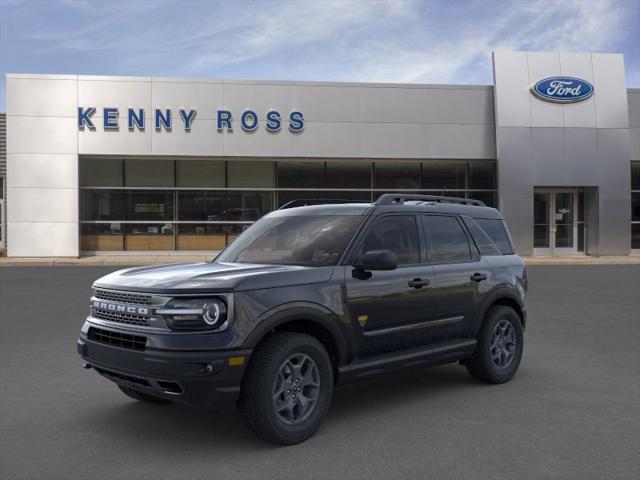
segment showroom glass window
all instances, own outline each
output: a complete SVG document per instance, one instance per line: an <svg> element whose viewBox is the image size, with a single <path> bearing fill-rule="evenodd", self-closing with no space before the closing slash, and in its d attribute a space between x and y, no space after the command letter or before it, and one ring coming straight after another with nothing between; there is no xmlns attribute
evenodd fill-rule
<svg viewBox="0 0 640 480"><path fill-rule="evenodd" d="M80 184L81 251L159 251L172 250L209 251L222 249L260 217L292 200L322 201L331 200L370 202L387 192L438 194L477 198L492 206L496 206L495 162L479 160L395 160L343 159L171 158L128 158L106 157L80 157Z"/></svg>

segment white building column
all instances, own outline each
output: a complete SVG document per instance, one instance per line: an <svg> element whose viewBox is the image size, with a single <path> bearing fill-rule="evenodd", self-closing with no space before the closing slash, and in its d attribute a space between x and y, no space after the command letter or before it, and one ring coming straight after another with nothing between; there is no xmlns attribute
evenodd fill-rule
<svg viewBox="0 0 640 480"><path fill-rule="evenodd" d="M9 257L34 256L68 256L75 257L79 255L79 222L77 99L77 76L58 76L18 75L12 74L6 76L7 99L7 252Z"/></svg>

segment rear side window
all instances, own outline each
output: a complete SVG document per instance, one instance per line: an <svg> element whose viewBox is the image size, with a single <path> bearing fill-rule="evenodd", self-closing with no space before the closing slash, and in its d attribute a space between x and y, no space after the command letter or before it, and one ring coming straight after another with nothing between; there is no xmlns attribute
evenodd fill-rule
<svg viewBox="0 0 640 480"><path fill-rule="evenodd" d="M502 253L488 235L478 224L475 220L470 217L463 216L462 218L481 254L485 256L490 255L502 255Z"/></svg>
<svg viewBox="0 0 640 480"><path fill-rule="evenodd" d="M474 219L487 234L503 255L508 255L514 253L506 228L503 221L499 219Z"/></svg>
<svg viewBox="0 0 640 480"><path fill-rule="evenodd" d="M420 262L420 246L416 221L414 216L394 216L380 218L367 233L363 242L362 253L372 250L386 249L395 253L398 258L398 265L416 264Z"/></svg>
<svg viewBox="0 0 640 480"><path fill-rule="evenodd" d="M434 263L456 262L471 261L471 252L469 243L466 235L461 225L456 217L446 216L423 216L423 222L427 239L428 237L429 257L430 261Z"/></svg>

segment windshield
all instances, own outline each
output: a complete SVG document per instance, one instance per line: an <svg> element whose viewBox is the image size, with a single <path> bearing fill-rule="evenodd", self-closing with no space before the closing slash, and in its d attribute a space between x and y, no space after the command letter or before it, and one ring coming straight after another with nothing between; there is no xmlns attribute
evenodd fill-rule
<svg viewBox="0 0 640 480"><path fill-rule="evenodd" d="M236 263L277 264L308 266L332 266L336 265L353 234L362 220L362 216L288 216L263 218L248 229L233 242L215 261L221 262Z"/></svg>

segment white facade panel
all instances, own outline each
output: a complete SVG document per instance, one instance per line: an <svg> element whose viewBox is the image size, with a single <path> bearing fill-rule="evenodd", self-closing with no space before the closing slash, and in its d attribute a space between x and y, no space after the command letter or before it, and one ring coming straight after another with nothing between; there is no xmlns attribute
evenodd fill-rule
<svg viewBox="0 0 640 480"><path fill-rule="evenodd" d="M592 59L591 54L583 53L560 53L560 75L565 76L573 76L588 81L593 85L594 83ZM564 108L564 121L567 128L579 127L582 128L596 128L597 124L596 119L595 107L596 103L594 97L583 101L572 104L570 108Z"/></svg>
<svg viewBox="0 0 640 480"><path fill-rule="evenodd" d="M78 256L78 187L77 83L76 76L7 75L7 161L7 252L9 256Z"/></svg>
<svg viewBox="0 0 640 480"><path fill-rule="evenodd" d="M428 134L429 144L428 156L436 158L484 158L491 159L495 158L495 129L493 125L471 125L449 124L433 124L428 126Z"/></svg>
<svg viewBox="0 0 640 480"><path fill-rule="evenodd" d="M566 148L566 156L567 184L588 187L599 185L598 147L597 132L596 128L566 128L566 145L570 145L572 148Z"/></svg>
<svg viewBox="0 0 640 480"><path fill-rule="evenodd" d="M490 125L493 129L494 121L494 104L493 89L489 87L479 87L473 88L458 87L454 88L429 88L427 111L427 123L436 124L459 124Z"/></svg>
<svg viewBox="0 0 640 480"><path fill-rule="evenodd" d="M17 78L7 77L6 82L6 108L10 115L31 116L76 117L77 111L76 105L77 101L77 81L75 76L70 78L54 79L46 77L23 77Z"/></svg>
<svg viewBox="0 0 640 480"><path fill-rule="evenodd" d="M565 124L563 112L563 105L539 100L530 94L528 95L531 111L531 126L536 127L563 127ZM560 57L558 53L529 53L527 56L529 76L528 81L529 87L542 79L559 75L561 70L560 63Z"/></svg>
<svg viewBox="0 0 640 480"><path fill-rule="evenodd" d="M95 129L86 129L79 134L78 149L80 154L111 155L150 155L152 152L152 140L153 128L152 124L147 121L145 130L142 131L136 128L129 130L127 117L118 120L119 129L103 129L100 125Z"/></svg>
<svg viewBox="0 0 640 480"><path fill-rule="evenodd" d="M245 132L240 129L232 133L228 133L215 140L222 141L223 153L226 156L268 157L275 156L289 157L294 155L294 144L305 142L305 134L300 134L292 135L288 131L286 125L282 131L272 133L263 128L259 128L255 131L250 133Z"/></svg>
<svg viewBox="0 0 640 480"><path fill-rule="evenodd" d="M179 119L179 109L196 109L197 111L195 124L202 120L211 120L216 119L216 108L224 106L223 97L223 87L222 82L218 83L210 82L199 82L195 81L187 83L184 81L158 80L153 78L151 84L151 95L154 104L154 108L159 107L166 109L170 109L173 118ZM148 115L152 116L154 112L150 111Z"/></svg>
<svg viewBox="0 0 640 480"><path fill-rule="evenodd" d="M531 127L531 119L528 65L526 53L516 52L494 52L493 59L495 85L500 85L500 95L495 95L496 121L496 127Z"/></svg>
<svg viewBox="0 0 640 480"><path fill-rule="evenodd" d="M78 162L76 154L13 154L8 155L10 186L14 188L78 188Z"/></svg>
<svg viewBox="0 0 640 480"><path fill-rule="evenodd" d="M151 77L141 77L133 81L118 80L117 78L107 80L99 79L94 80L89 77L82 77L78 82L78 107L92 107L97 108L94 117L97 129L103 129L98 119L103 118L103 108L118 108L120 119L126 119L128 108L144 109L147 114L152 113L151 88Z"/></svg>
<svg viewBox="0 0 640 480"><path fill-rule="evenodd" d="M630 200L630 152L629 129L598 129L598 163L600 172L599 179L599 191L601 199L615 199ZM627 212L631 211L628 207Z"/></svg>
<svg viewBox="0 0 640 480"><path fill-rule="evenodd" d="M175 127L172 132L163 131L154 131L149 135L151 142L151 153L154 155L188 155L219 156L223 155L223 135L216 133L216 121L211 119L200 119L195 120L190 131L186 131L181 127ZM236 134L242 134L245 132L239 132Z"/></svg>
<svg viewBox="0 0 640 480"><path fill-rule="evenodd" d="M363 124L361 128L362 134L362 154L367 157L376 158L386 158L390 157L409 158L423 158L429 156L428 126L420 124L411 124L407 125L389 123L391 124Z"/></svg>
<svg viewBox="0 0 640 480"><path fill-rule="evenodd" d="M361 136L361 125L357 123L330 123L326 122L318 123L310 122L307 120L304 132L296 135L291 138L292 146L292 156L301 157L349 157L360 156L361 152L360 140ZM281 132L292 136L288 131Z"/></svg>
<svg viewBox="0 0 640 480"><path fill-rule="evenodd" d="M629 128L629 120L627 94L625 84L625 78L623 56L616 54L602 54L594 53L592 56L594 76L594 87L597 92L594 96L596 106L597 124L598 128Z"/></svg>
<svg viewBox="0 0 640 480"><path fill-rule="evenodd" d="M31 154L35 153L54 154L77 153L78 136L75 117L46 117L24 116L15 116L8 112L7 117L7 154L14 153L22 153Z"/></svg>
<svg viewBox="0 0 640 480"><path fill-rule="evenodd" d="M7 223L7 233L8 255L12 257L78 257L79 247L78 222L66 223L47 223L43 222L25 223Z"/></svg>
<svg viewBox="0 0 640 480"><path fill-rule="evenodd" d="M287 118L290 112L295 109L300 110L302 107L295 105L293 98L293 87L286 85L258 85L225 83L223 86L223 95L222 102L218 106L231 110L238 123L242 112L249 110L254 110L263 121L268 111L273 110L278 111L281 115L283 120Z"/></svg>
<svg viewBox="0 0 640 480"><path fill-rule="evenodd" d="M360 122L362 107L361 89L359 85L346 87L342 86L304 85L294 85L293 90L293 105L298 109L304 112L305 119L309 122Z"/></svg>
<svg viewBox="0 0 640 480"><path fill-rule="evenodd" d="M430 89L426 88L407 88L391 87L387 88L376 87L362 89L362 121L368 123L407 123L422 124L428 122L430 105L429 101Z"/></svg>
<svg viewBox="0 0 640 480"><path fill-rule="evenodd" d="M12 206L7 213L7 223L42 222L78 222L78 188L15 188L9 187L7 194Z"/></svg>

